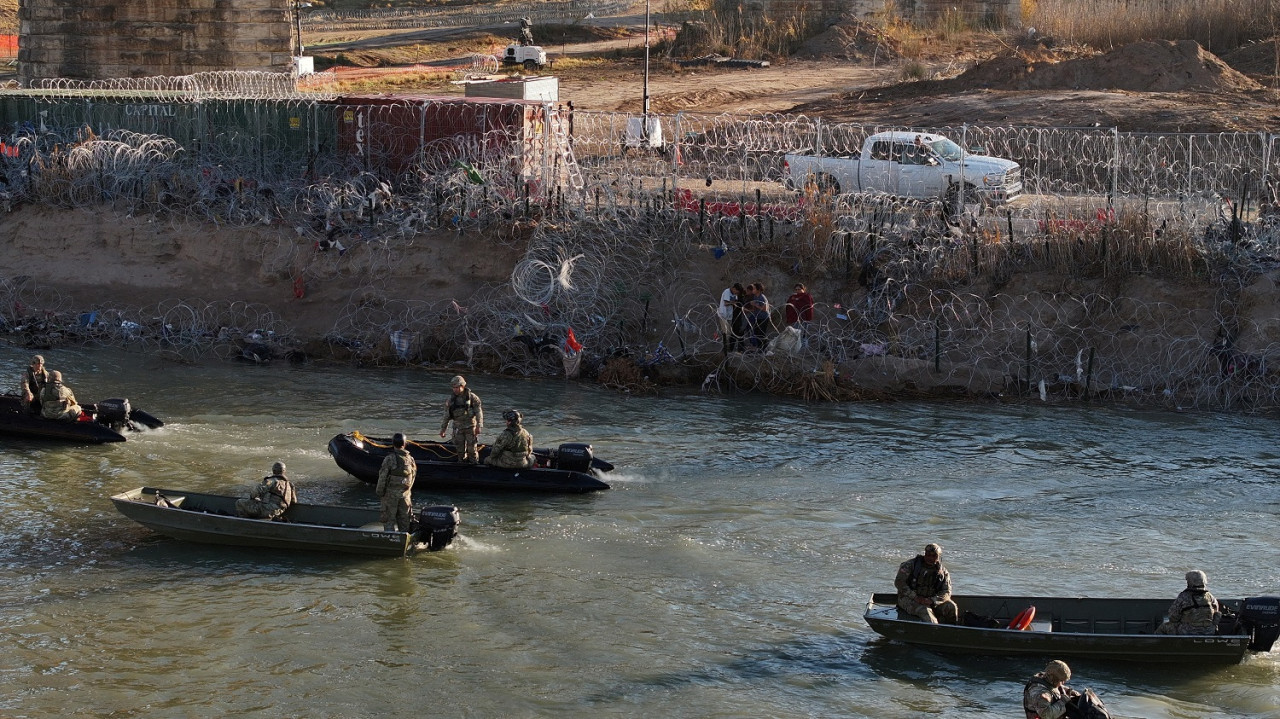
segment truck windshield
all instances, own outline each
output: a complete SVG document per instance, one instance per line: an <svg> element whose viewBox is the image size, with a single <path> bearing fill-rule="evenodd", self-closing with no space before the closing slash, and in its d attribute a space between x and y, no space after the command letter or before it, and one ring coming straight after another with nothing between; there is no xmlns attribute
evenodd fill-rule
<svg viewBox="0 0 1280 719"><path fill-rule="evenodd" d="M951 140L943 138L931 142L930 145L937 154L942 158L949 161L959 161L962 156L962 148Z"/></svg>

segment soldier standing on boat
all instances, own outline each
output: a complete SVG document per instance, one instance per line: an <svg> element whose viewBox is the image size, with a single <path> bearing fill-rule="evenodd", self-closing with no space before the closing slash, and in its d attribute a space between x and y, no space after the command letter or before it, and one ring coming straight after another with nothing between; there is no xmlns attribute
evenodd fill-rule
<svg viewBox="0 0 1280 719"><path fill-rule="evenodd" d="M958 620L958 607L951 599L952 585L949 573L940 561L941 548L938 544L932 543L926 546L923 553L901 564L894 581L898 594L898 606L902 611L934 624L943 623L956 624Z"/></svg>
<svg viewBox="0 0 1280 719"><path fill-rule="evenodd" d="M446 403L446 414L441 426L440 437L445 437L450 421L454 424L453 440L459 463L478 464L477 440L483 428L483 411L480 398L467 387L466 380L461 376L456 376L451 379L452 395Z"/></svg>
<svg viewBox="0 0 1280 719"><path fill-rule="evenodd" d="M376 492L380 499L380 520L383 524L384 531L410 531L412 519L411 489L416 478L416 462L407 450L405 434L395 433L392 440L392 451L385 456L380 468Z"/></svg>
<svg viewBox="0 0 1280 719"><path fill-rule="evenodd" d="M263 478L247 498L238 499L235 506L237 515L241 517L271 520L281 517L297 500L296 493L285 473L286 468L283 462L275 462L271 468L272 474Z"/></svg>
<svg viewBox="0 0 1280 719"><path fill-rule="evenodd" d="M28 368L24 372L20 381L19 392L22 399L22 407L33 414L40 414L40 398L42 389L50 382L50 373L45 369L43 356L38 354L33 356Z"/></svg>

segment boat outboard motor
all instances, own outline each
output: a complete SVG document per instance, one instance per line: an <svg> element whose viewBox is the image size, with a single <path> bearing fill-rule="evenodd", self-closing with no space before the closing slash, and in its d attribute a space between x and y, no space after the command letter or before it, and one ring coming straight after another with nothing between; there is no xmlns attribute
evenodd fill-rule
<svg viewBox="0 0 1280 719"><path fill-rule="evenodd" d="M97 414L96 421L116 429L121 428L128 424L130 418L131 408L128 398L113 398L99 401L96 405Z"/></svg>
<svg viewBox="0 0 1280 719"><path fill-rule="evenodd" d="M586 473L590 473L594 457L592 445L580 443L566 443L560 445L555 455L555 467L564 470Z"/></svg>
<svg viewBox="0 0 1280 719"><path fill-rule="evenodd" d="M460 518L459 510L456 506L448 505L424 506L417 514L417 528L415 532L415 541L424 544L432 551L443 549L449 545L457 535Z"/></svg>
<svg viewBox="0 0 1280 719"><path fill-rule="evenodd" d="M1269 652L1280 635L1280 596L1247 597L1242 601L1238 619L1243 629L1251 635L1251 641L1248 647L1251 651L1262 652Z"/></svg>

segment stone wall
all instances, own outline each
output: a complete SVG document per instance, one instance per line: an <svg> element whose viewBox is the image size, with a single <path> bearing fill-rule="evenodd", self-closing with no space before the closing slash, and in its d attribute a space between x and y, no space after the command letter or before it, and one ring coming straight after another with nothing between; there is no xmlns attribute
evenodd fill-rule
<svg viewBox="0 0 1280 719"><path fill-rule="evenodd" d="M290 70L293 27L288 0L22 0L19 12L20 47L17 66L20 82L43 78L107 79L111 78L186 75L205 71L244 70L283 72Z"/></svg>

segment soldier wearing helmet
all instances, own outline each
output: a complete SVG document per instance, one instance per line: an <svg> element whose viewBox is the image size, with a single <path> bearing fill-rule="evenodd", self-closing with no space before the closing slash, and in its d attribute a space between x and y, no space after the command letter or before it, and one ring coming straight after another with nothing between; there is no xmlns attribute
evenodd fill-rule
<svg viewBox="0 0 1280 719"><path fill-rule="evenodd" d="M296 492L285 474L286 468L284 462L275 462L272 467L272 474L263 478L247 498L238 499L235 506L237 515L242 517L271 520L279 518L297 501Z"/></svg>
<svg viewBox="0 0 1280 719"><path fill-rule="evenodd" d="M492 446L485 463L491 466L510 469L523 469L532 467L534 464L532 436L522 427L522 415L518 410L510 409L502 413L507 425Z"/></svg>
<svg viewBox="0 0 1280 719"><path fill-rule="evenodd" d="M1187 587L1175 599L1168 610L1167 619L1156 630L1156 634L1201 635L1212 635L1216 633L1221 614L1219 602L1207 589L1207 575L1201 570L1191 570L1185 576Z"/></svg>
<svg viewBox="0 0 1280 719"><path fill-rule="evenodd" d="M445 437L450 421L454 426L453 440L458 460L472 465L478 463L477 440L483 428L483 411L480 398L467 387L466 380L461 376L456 376L451 379L452 394L446 404L446 413L441 426L440 437Z"/></svg>
<svg viewBox="0 0 1280 719"><path fill-rule="evenodd" d="M938 544L932 543L926 546L923 553L901 564L894 581L898 594L898 606L904 612L935 624L940 622L954 624L958 622L958 607L951 599L952 585L949 573L940 561L941 549Z"/></svg>
<svg viewBox="0 0 1280 719"><path fill-rule="evenodd" d="M22 407L33 414L40 414L40 398L42 390L50 382L50 373L45 369L44 358L37 354L32 357L28 368L24 371L19 383L19 392L21 399Z"/></svg>
<svg viewBox="0 0 1280 719"><path fill-rule="evenodd" d="M72 390L63 384L61 372L55 370L49 373L49 382L43 388L40 395L41 415L47 419L71 421L77 421L83 412L76 399Z"/></svg>
<svg viewBox="0 0 1280 719"><path fill-rule="evenodd" d="M376 493L380 499L380 519L383 524L384 531L410 531L412 519L411 491L416 477L416 462L406 448L406 438L401 432L393 435L391 452L386 455L380 467Z"/></svg>
<svg viewBox="0 0 1280 719"><path fill-rule="evenodd" d="M1059 719L1067 714L1068 703L1080 693L1066 686L1065 682L1071 678L1071 670L1065 662L1055 660L1048 663L1045 670L1034 675L1025 685L1023 703L1027 719Z"/></svg>

